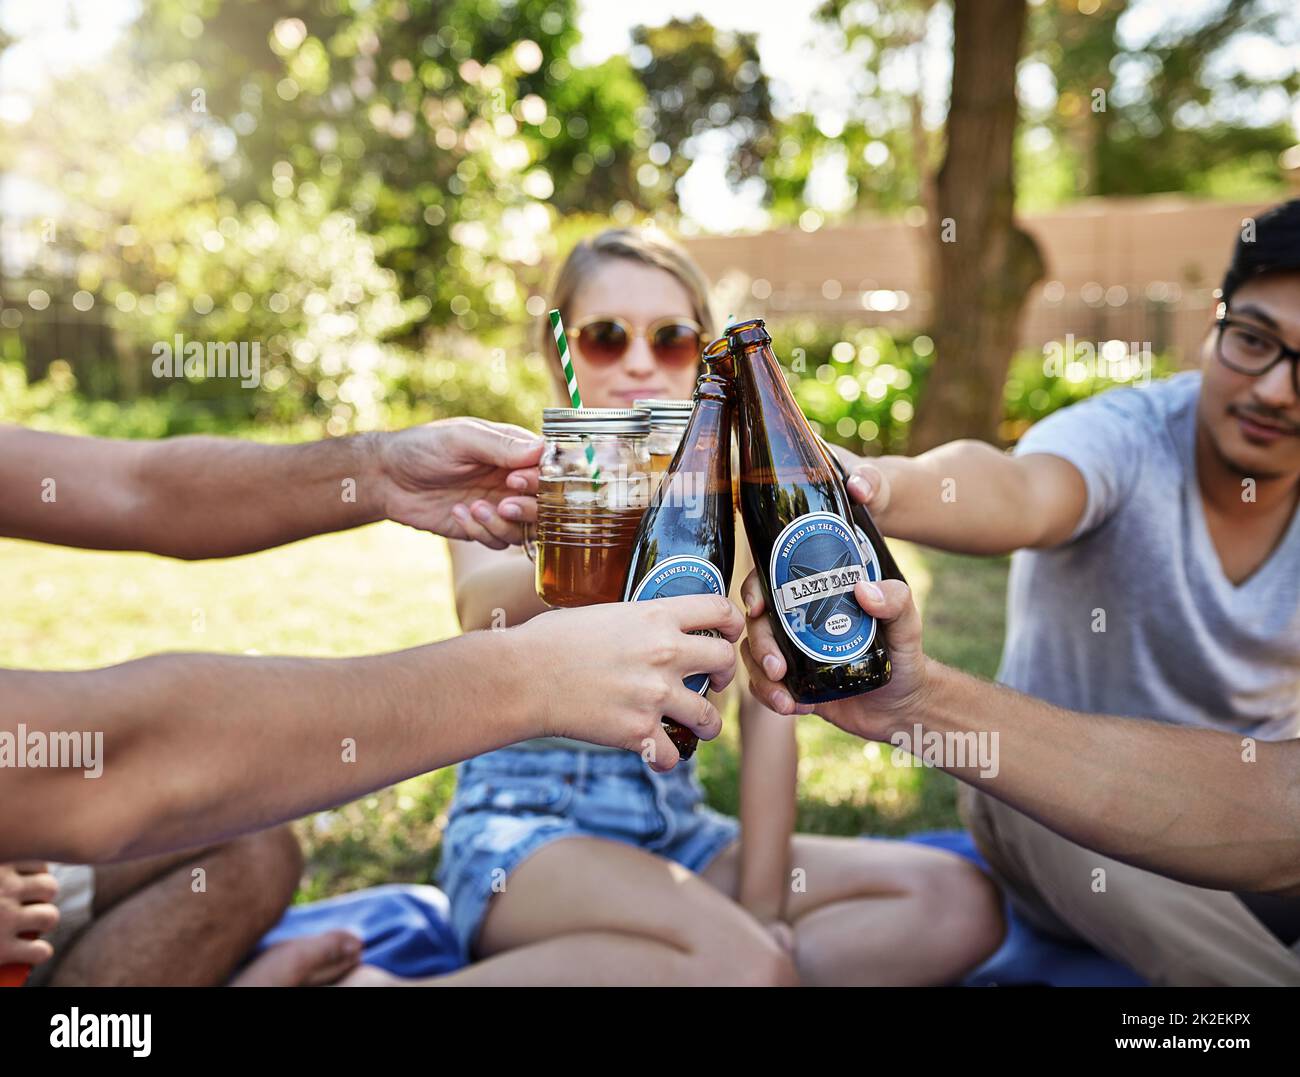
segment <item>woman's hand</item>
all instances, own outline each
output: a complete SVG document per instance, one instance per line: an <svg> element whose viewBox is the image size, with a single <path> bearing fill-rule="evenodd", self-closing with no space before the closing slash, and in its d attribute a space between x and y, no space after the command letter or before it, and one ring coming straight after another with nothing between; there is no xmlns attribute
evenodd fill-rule
<svg viewBox="0 0 1300 1077"><path fill-rule="evenodd" d="M541 704L542 735L557 735L638 752L655 771L671 770L680 757L661 725L664 716L694 731L703 740L712 740L721 730L721 715L706 696L691 691L681 682L691 674L706 673L715 692L729 685L736 671L736 643L744 628L744 617L730 601L719 596L693 595L635 603L611 603L547 612L514 629L520 660L536 673L534 691Z"/></svg>

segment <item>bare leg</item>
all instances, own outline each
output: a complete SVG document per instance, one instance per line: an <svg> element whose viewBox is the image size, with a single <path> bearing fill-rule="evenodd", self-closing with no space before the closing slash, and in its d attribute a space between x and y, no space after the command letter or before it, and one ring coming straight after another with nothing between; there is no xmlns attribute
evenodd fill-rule
<svg viewBox="0 0 1300 1077"><path fill-rule="evenodd" d="M203 849L96 868L95 919L64 953L50 980L51 986L211 986L225 983L260 937L279 920L292 898L302 870L302 858L295 837L285 826Z"/></svg>
<svg viewBox="0 0 1300 1077"><path fill-rule="evenodd" d="M681 866L628 845L594 838L569 838L549 844L527 859L507 880L506 891L494 897L479 935L480 962L455 974L424 981L399 981L411 985L753 985L792 985L797 981L790 959L760 925L741 908ZM347 984L400 982L366 966L343 981Z"/></svg>
<svg viewBox="0 0 1300 1077"><path fill-rule="evenodd" d="M794 932L796 962L802 983L809 985L929 985L955 982L994 952L1004 936L1000 899L995 885L974 866L946 852L904 843L796 834L792 840L791 869L802 870L803 889L794 888L787 898L785 915ZM738 855L734 845L707 868L702 877L728 895L736 894Z"/></svg>

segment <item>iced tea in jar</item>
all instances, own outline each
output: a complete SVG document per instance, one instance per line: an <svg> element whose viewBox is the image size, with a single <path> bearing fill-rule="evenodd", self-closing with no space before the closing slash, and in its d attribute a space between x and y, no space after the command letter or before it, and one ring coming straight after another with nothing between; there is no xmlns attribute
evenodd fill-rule
<svg viewBox="0 0 1300 1077"><path fill-rule="evenodd" d="M649 452L650 412L642 408L545 408L543 412L544 451L540 466L536 554L536 592L550 606L568 607L620 601L636 531L649 500L651 481Z"/></svg>

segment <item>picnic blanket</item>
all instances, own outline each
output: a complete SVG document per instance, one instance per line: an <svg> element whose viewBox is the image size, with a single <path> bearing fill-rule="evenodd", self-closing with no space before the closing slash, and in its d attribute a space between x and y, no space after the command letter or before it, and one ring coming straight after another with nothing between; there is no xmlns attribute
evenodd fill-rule
<svg viewBox="0 0 1300 1077"><path fill-rule="evenodd" d="M346 929L364 940L363 962L403 977L425 977L448 973L463 966L458 944L450 925L449 902L441 890L429 885L393 885L369 888L315 902L290 907L280 922L259 942L257 954L277 943L334 929Z"/></svg>
<svg viewBox="0 0 1300 1077"><path fill-rule="evenodd" d="M449 920L448 899L438 888L425 885L384 885L290 908L279 924L262 939L257 952L282 941L334 929L347 929L364 941L363 961L402 977L427 977L455 971L463 965ZM963 981L963 986L1144 986L1136 973L1087 947L1066 944L1043 935L1019 918L1007 905L1008 935L999 951ZM945 830L913 834L901 839L948 850L988 870L967 831Z"/></svg>
<svg viewBox="0 0 1300 1077"><path fill-rule="evenodd" d="M1019 986L1023 985L1121 987L1146 986L1145 982L1132 970L1085 945L1071 945L1046 936L1020 918L1008 903L1004 902L1008 934L1001 948L963 981L963 986ZM970 860L987 872L988 866L979 853L969 832L962 830L940 830L913 834L901 839L947 850Z"/></svg>

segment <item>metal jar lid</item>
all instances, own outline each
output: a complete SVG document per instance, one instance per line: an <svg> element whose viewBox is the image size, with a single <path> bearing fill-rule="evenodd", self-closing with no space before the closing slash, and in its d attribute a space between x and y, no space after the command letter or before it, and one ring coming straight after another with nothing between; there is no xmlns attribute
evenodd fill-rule
<svg viewBox="0 0 1300 1077"><path fill-rule="evenodd" d="M606 434L645 435L649 433L651 417L649 410L640 407L626 408L593 408L549 407L543 409L542 431L544 435L595 435Z"/></svg>
<svg viewBox="0 0 1300 1077"><path fill-rule="evenodd" d="M689 399L663 399L649 398L634 400L634 407L648 409L652 427L668 426L686 428L694 407L694 401Z"/></svg>

